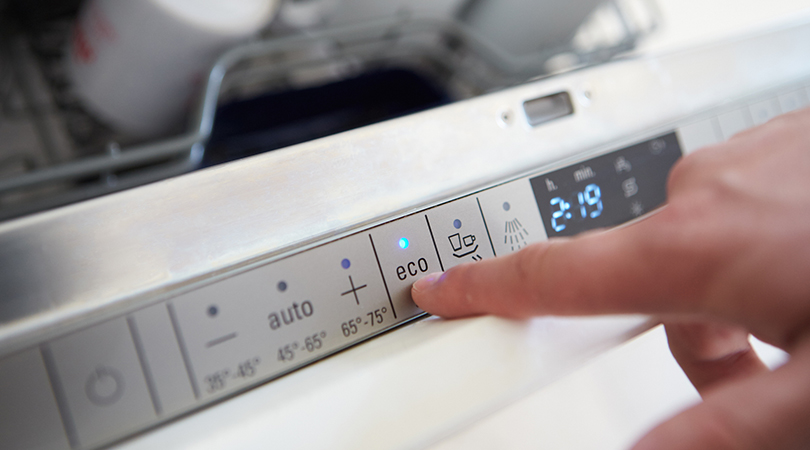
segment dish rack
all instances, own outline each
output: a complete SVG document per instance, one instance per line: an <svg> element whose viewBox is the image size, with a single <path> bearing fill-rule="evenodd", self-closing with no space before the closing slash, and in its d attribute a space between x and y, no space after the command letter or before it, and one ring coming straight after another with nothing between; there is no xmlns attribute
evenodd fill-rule
<svg viewBox="0 0 810 450"><path fill-rule="evenodd" d="M520 57L505 52L477 36L475 32L457 21L411 17L397 17L350 27L315 30L283 35L269 30L256 40L224 52L210 71L195 106L188 112L186 126L156 140L144 141L117 132L92 117L73 93L62 59L73 21L66 17L40 24L33 28L2 26L6 31L0 37L0 221L14 218L179 175L202 167L208 141L214 128L219 105L254 97L263 93L295 90L332 82L377 69L405 67L428 76L446 91L454 102L542 77L604 62L634 49L639 40L658 28L660 15L652 0L608 0L595 10L573 35L570 43Z"/></svg>

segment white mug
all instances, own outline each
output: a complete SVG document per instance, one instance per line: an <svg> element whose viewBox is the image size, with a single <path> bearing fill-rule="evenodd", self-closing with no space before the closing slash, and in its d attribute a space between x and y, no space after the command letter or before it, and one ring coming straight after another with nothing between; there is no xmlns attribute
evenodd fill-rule
<svg viewBox="0 0 810 450"><path fill-rule="evenodd" d="M88 0L83 7L72 34L67 63L75 91L89 111L114 128L134 136L151 137L166 133L181 120L191 100L191 96L205 79L206 72L223 51L258 32L273 18L279 0Z"/></svg>

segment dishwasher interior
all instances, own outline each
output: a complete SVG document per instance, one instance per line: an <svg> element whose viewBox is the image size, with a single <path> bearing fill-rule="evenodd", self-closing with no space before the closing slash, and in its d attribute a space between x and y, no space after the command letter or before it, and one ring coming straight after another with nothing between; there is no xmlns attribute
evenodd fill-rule
<svg viewBox="0 0 810 450"><path fill-rule="evenodd" d="M209 166L284 147L499 90L537 78L597 64L633 50L637 43L659 25L656 4L645 0L585 1L566 16L536 18L538 32L529 27L521 42L498 34L489 18L513 21L519 16L496 17L508 8L526 7L519 2L498 8L485 1L452 2L439 13L419 3L389 11L383 8L368 20L358 12L373 8L363 2L346 0L338 12L315 17L306 9L322 0L282 2L275 19L254 38L227 51L197 83L181 119L157 135L137 136L115 127L88 109L76 91L66 63L82 2L0 1L0 154L0 220L13 218L171 177ZM556 2L541 2L534 9L553 9Z"/></svg>

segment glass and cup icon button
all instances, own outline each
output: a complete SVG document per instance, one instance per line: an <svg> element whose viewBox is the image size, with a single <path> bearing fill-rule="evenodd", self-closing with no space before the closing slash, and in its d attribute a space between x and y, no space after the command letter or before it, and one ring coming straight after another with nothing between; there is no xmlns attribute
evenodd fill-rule
<svg viewBox="0 0 810 450"><path fill-rule="evenodd" d="M427 218L432 230L436 245L436 249L444 270L466 262L477 262L494 255L480 206L477 197L472 196L457 200L428 211Z"/></svg>
<svg viewBox="0 0 810 450"><path fill-rule="evenodd" d="M477 253L479 246L476 242L476 236L473 234L468 234L464 236L457 232L447 237L453 251L452 255L456 258L463 258L470 255L473 261L479 261L483 258ZM461 229L462 223L458 218L453 221L453 227L457 229Z"/></svg>

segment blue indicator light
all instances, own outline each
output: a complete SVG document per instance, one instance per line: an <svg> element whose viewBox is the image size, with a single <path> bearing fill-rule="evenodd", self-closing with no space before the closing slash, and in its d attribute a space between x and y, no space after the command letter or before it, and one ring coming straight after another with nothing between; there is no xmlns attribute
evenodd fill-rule
<svg viewBox="0 0 810 450"><path fill-rule="evenodd" d="M462 224L460 220L459 219L455 219L453 222L453 224L454 228L459 229L461 228Z"/></svg>
<svg viewBox="0 0 810 450"><path fill-rule="evenodd" d="M409 241L408 239L403 237L399 241L399 246L403 249L407 249L409 246Z"/></svg>
<svg viewBox="0 0 810 450"><path fill-rule="evenodd" d="M349 259L344 258L341 262L341 266L342 268L347 269L349 268L351 264Z"/></svg>

